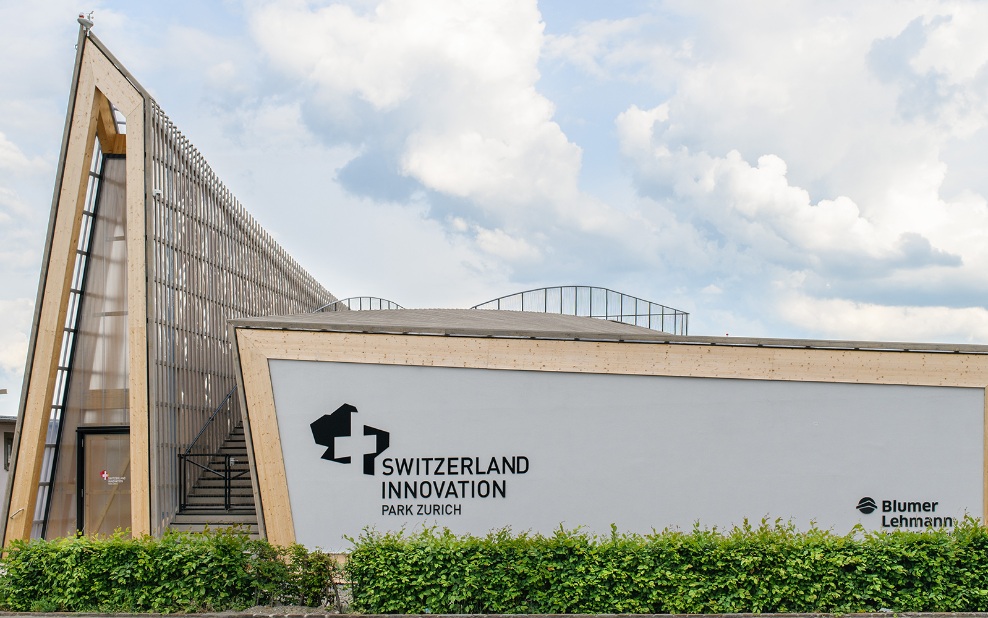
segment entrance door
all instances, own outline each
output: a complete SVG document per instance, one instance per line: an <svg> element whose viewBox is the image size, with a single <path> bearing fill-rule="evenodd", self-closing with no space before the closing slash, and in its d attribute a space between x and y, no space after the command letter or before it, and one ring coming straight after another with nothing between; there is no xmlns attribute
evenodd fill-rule
<svg viewBox="0 0 988 618"><path fill-rule="evenodd" d="M116 530L129 528L131 524L129 427L123 426L79 427L77 431L78 477L77 529L85 535L95 534L108 535Z"/></svg>

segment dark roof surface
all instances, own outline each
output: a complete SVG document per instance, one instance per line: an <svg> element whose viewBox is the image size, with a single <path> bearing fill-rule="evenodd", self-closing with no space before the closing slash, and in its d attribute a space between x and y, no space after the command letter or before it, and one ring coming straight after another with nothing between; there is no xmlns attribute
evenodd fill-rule
<svg viewBox="0 0 988 618"><path fill-rule="evenodd" d="M396 310L339 311L286 316L278 316L233 320L230 324L255 328L298 329L329 331L433 334L444 335L581 339L585 338L613 340L651 338L665 339L676 336L647 328L593 318L531 312L464 309L402 309Z"/></svg>
<svg viewBox="0 0 988 618"><path fill-rule="evenodd" d="M988 346L984 345L758 338L689 336L680 336L641 327L594 318L520 311L462 309L403 309L399 310L343 311L237 319L229 321L233 327L266 329L438 335L613 341L659 342L693 345L716 345L796 348L848 349L988 354Z"/></svg>

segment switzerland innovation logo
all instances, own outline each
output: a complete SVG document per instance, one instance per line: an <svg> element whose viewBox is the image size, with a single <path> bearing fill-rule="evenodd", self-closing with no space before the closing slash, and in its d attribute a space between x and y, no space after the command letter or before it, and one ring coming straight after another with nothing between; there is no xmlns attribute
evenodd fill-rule
<svg viewBox="0 0 988 618"><path fill-rule="evenodd" d="M357 408L352 405L345 403L331 414L324 415L309 425L316 445L328 447L320 458L343 464L351 464L351 456L337 456L336 449L336 439L352 437L352 414L358 413ZM362 436L374 436L374 451L363 454L363 474L368 475L375 475L375 458L388 448L390 444L390 433L386 431L363 424Z"/></svg>

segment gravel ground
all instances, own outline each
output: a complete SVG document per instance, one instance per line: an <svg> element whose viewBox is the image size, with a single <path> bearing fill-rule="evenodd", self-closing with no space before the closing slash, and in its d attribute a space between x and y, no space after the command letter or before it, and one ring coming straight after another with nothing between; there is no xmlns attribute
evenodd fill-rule
<svg viewBox="0 0 988 618"><path fill-rule="evenodd" d="M239 615L272 616L309 615L339 614L339 613L334 607L313 607L284 605L282 606L257 606L239 611L230 610L222 613L224 615Z"/></svg>

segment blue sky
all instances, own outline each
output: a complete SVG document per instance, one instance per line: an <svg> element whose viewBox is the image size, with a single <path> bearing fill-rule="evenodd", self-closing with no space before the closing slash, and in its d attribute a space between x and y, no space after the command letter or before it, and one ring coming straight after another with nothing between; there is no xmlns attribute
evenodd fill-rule
<svg viewBox="0 0 988 618"><path fill-rule="evenodd" d="M988 179L982 169L988 153L988 5L978 2L896 1L855 2L599 1L295 0L149 3L3 0L0 15L7 27L0 43L0 241L0 379L0 413L12 413L20 385L71 73L79 10L94 11L95 32L138 78L256 218L337 296L380 295L410 307L464 307L525 288L581 283L607 287L691 312L690 334L985 343L987 339Z"/></svg>

